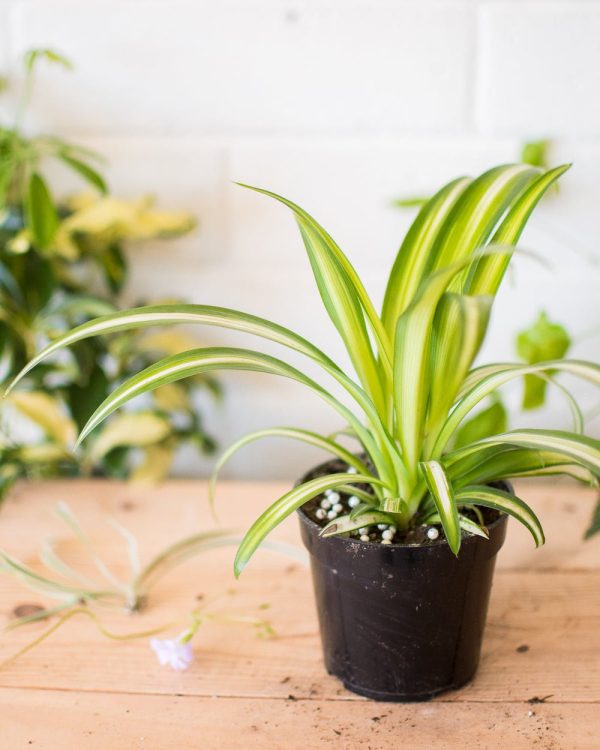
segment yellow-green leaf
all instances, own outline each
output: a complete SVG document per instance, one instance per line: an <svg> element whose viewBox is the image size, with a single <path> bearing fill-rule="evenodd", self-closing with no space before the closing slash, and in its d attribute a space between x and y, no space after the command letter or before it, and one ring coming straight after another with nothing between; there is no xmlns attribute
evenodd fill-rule
<svg viewBox="0 0 600 750"><path fill-rule="evenodd" d="M98 460L114 448L124 446L138 447L147 446L162 440L172 431L168 420L151 412L140 412L136 413L124 413L111 420L102 431L94 443L91 452L92 460Z"/></svg>
<svg viewBox="0 0 600 750"><path fill-rule="evenodd" d="M64 407L60 400L42 391L24 391L22 392L13 392L7 399L16 409L36 424L50 437L63 446L69 446L74 442L77 430L74 421L67 415Z"/></svg>

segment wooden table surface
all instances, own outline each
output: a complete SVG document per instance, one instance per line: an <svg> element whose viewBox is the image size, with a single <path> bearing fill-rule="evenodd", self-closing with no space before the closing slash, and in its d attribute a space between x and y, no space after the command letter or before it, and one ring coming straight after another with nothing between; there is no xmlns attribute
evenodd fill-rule
<svg viewBox="0 0 600 750"><path fill-rule="evenodd" d="M185 615L201 602L210 612L268 617L277 635L260 639L253 628L243 623L207 623L195 638L195 661L188 671L179 673L158 665L146 639L124 642L107 641L87 618L73 618L35 649L0 669L0 744L1 750L95 748L106 750L153 749L317 748L502 748L600 749L600 539L580 540L595 499L591 491L559 482L552 484L519 484L520 494L537 509L546 529L547 546L536 551L526 531L511 521L507 543L500 553L479 672L472 685L424 704L377 704L349 693L324 672L309 574L303 563L269 551L259 551L239 582L232 575L233 548L215 550L190 560L168 574L153 591L144 613L134 615L100 609L103 624L120 633L149 628ZM0 512L0 548L34 566L42 539L51 535L58 539L61 551L85 573L91 565L52 510L59 500L67 501L117 575L127 574L122 542L106 519L112 516L136 535L144 560L178 538L211 525L206 505L206 484L198 481L172 481L154 490L107 482L78 480L19 484ZM282 484L225 482L220 485L218 505L224 524L247 525L256 513L285 489ZM10 622L18 605L46 603L9 576L0 573L0 627ZM0 660L4 660L48 627L48 623L36 623L1 634ZM276 533L276 538L300 546L295 519L289 519Z"/></svg>

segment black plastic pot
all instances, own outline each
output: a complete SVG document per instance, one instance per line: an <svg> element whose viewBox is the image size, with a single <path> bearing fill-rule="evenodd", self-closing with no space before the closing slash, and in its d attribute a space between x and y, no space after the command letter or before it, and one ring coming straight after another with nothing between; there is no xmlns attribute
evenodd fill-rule
<svg viewBox="0 0 600 750"><path fill-rule="evenodd" d="M384 545L342 537L319 537L320 527L300 509L299 514L303 542L309 551L326 669L353 692L381 701L421 701L465 684L475 675L478 664L496 557L505 539L507 516L503 514L489 526L490 540L475 536L464 536L458 558L451 552L445 538L426 545Z"/></svg>

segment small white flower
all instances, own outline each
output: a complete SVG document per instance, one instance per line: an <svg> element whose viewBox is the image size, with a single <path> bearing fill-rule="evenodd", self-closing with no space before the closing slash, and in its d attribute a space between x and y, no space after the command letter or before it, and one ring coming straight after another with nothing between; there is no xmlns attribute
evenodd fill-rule
<svg viewBox="0 0 600 750"><path fill-rule="evenodd" d="M167 639L151 638L150 645L156 655L161 666L169 666L178 671L182 671L187 669L193 661L194 657L192 646L190 642L186 642L182 643L180 639Z"/></svg>

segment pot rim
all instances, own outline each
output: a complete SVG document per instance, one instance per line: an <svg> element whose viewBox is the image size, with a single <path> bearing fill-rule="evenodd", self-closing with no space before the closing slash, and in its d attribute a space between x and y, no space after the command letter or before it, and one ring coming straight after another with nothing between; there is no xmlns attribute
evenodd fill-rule
<svg viewBox="0 0 600 750"><path fill-rule="evenodd" d="M370 549L379 549L383 547L388 550L401 548L415 550L421 549L425 550L440 546L449 547L446 537L442 534L437 540L428 540L428 544L393 542L387 546L368 541L363 541L357 538L351 538L340 535L334 535L326 538L321 536L320 532L323 528L307 515L302 505L295 511L303 523L314 531L320 540L325 541L337 540L345 544L362 545ZM300 485L317 470L323 468L336 459L320 463L305 473L300 479L295 482L295 486ZM499 510L499 517L485 528L491 531L508 522L508 514ZM474 543L478 540L489 541L473 534L466 535L461 531L462 536L461 545ZM513 489L508 480L503 480L509 487L512 494Z"/></svg>
<svg viewBox="0 0 600 750"><path fill-rule="evenodd" d="M318 538L324 541L338 540L343 543L355 545L362 545L370 549L378 549L383 547L387 550L404 548L413 550L422 549L430 549L434 547L443 546L449 547L446 537L442 535L436 540L429 540L427 544L394 542L388 545L383 545L370 541L363 541L358 538L351 538L340 535L335 535L328 537L322 537L320 532L323 528L309 517L301 506L296 511L303 523L315 530ZM505 512L498 511L501 515L487 527L490 531L507 522L508 516ZM463 531L461 545L472 543L479 539L483 541L488 541L479 536L472 534L465 536Z"/></svg>

